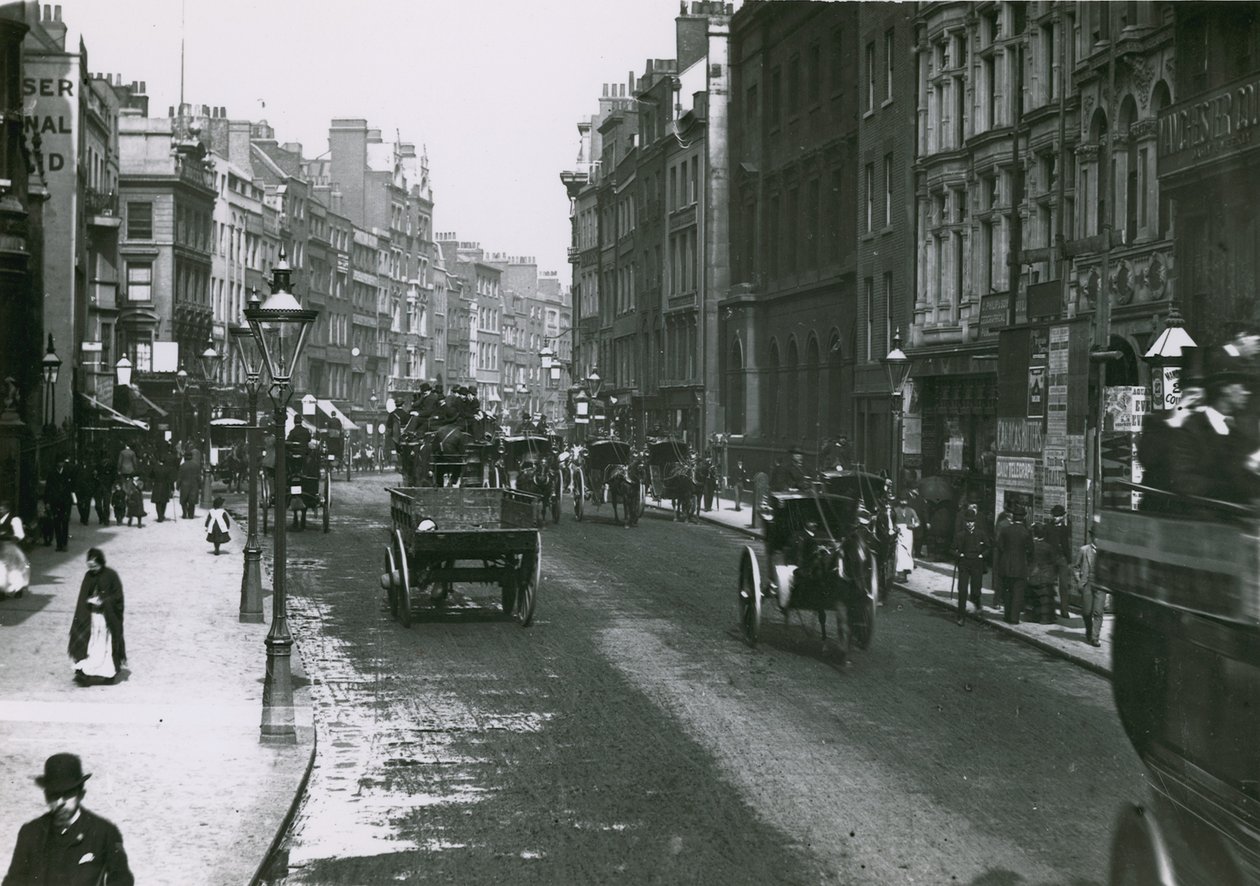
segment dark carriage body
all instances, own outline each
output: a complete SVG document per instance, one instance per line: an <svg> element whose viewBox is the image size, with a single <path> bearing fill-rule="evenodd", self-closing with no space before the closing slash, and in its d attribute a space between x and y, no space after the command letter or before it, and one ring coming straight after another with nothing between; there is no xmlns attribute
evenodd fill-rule
<svg viewBox="0 0 1260 886"><path fill-rule="evenodd" d="M555 523L560 521L561 478L557 454L550 437L535 434L504 437L502 444L504 482L508 487L531 493L539 498L543 517L550 515ZM544 467L548 470L541 480L536 471Z"/></svg>
<svg viewBox="0 0 1260 886"><path fill-rule="evenodd" d="M1260 744L1256 740L1256 711L1260 709L1260 516L1250 508L1182 497L1130 484L1120 484L1143 494L1150 509L1105 509L1097 525L1096 585L1111 594L1115 621L1112 644L1113 694L1122 726L1149 773L1150 802L1123 810L1113 840L1111 883L1260 884ZM1133 499L1126 494L1104 498L1114 503Z"/></svg>
<svg viewBox="0 0 1260 886"><path fill-rule="evenodd" d="M575 518L581 521L584 513L584 501L588 501L597 507L605 503L606 487L609 483L614 470L623 467L626 481L634 488L626 493L626 525L633 525L640 517L644 508L642 481L635 468L637 456L631 444L614 438L599 438L586 444L580 464L573 475L573 499ZM618 504L614 501L614 511Z"/></svg>
<svg viewBox="0 0 1260 886"><path fill-rule="evenodd" d="M406 487L389 489L392 530L381 584L388 593L391 613L409 627L413 603L425 592L444 600L457 582L498 585L504 610L525 625L532 620L541 560L541 541L538 529L540 503L538 497L506 488L490 487Z"/></svg>

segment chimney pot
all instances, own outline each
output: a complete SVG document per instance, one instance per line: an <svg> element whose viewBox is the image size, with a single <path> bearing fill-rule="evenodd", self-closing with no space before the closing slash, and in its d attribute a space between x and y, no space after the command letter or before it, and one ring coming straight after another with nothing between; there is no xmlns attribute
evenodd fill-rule
<svg viewBox="0 0 1260 886"><path fill-rule="evenodd" d="M168 117L173 118L175 117L175 110L174 106L168 106Z"/></svg>
<svg viewBox="0 0 1260 886"><path fill-rule="evenodd" d="M47 21L51 20L51 5L45 4L43 7L42 21Z"/></svg>
<svg viewBox="0 0 1260 886"><path fill-rule="evenodd" d="M146 81L139 81L139 94L146 94L147 92L146 85Z"/></svg>
<svg viewBox="0 0 1260 886"><path fill-rule="evenodd" d="M61 22L62 18L62 9L61 5L56 5L54 8L54 20L57 22Z"/></svg>

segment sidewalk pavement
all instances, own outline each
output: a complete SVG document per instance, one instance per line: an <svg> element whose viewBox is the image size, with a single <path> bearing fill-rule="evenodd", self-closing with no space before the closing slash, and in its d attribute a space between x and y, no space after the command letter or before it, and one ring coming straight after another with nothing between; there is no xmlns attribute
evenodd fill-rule
<svg viewBox="0 0 1260 886"><path fill-rule="evenodd" d="M137 883L145 884L244 884L252 882L295 807L313 758L314 738L309 698L296 649L294 656L298 737L296 746L264 746L259 741L267 625L238 622L244 528L234 524L231 541L217 558L204 540L204 510L193 520L156 522L150 512L142 528L72 521L69 553L39 546L32 551L32 586L23 597L0 600L0 738L8 763L0 784L0 871L7 870L19 825L46 812L40 789L32 782L49 754L64 751L79 754L92 777L86 784L85 806L119 826ZM81 688L72 681L73 669L65 648L89 547L100 547L124 584L127 663L116 685ZM270 622L270 580L264 575L264 610Z"/></svg>
<svg viewBox="0 0 1260 886"><path fill-rule="evenodd" d="M1083 617L1075 613L1071 619L1059 619L1057 624L1042 624L1024 621L1017 625L1007 624L1002 618L1000 611L989 606L995 597L987 582L990 576L986 576L986 585L981 599L986 607L982 613L967 617L981 620L996 630L1014 637L1106 677L1111 675L1111 642L1114 620L1109 616L1104 619L1100 647L1094 647L1086 641ZM913 596L955 610L957 598L951 593L952 566L916 558L916 568L904 582L894 582L895 586ZM714 510L707 512L701 511L699 517L706 522L726 527L756 538L762 537L762 530L751 526L753 511L748 505L735 512L732 499L716 499Z"/></svg>

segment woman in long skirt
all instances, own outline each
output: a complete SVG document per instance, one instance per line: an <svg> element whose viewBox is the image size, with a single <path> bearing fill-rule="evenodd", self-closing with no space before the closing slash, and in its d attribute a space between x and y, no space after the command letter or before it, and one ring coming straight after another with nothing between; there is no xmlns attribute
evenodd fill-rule
<svg viewBox="0 0 1260 886"><path fill-rule="evenodd" d="M906 497L898 498L898 503L894 511L896 520L897 530L895 561L895 569L901 581L905 580L914 568L913 547L914 530L918 528L919 522L917 514L913 508L909 507Z"/></svg>
<svg viewBox="0 0 1260 886"><path fill-rule="evenodd" d="M87 554L87 571L82 583L70 631L68 653L75 666L74 680L82 686L113 683L127 657L123 629L124 599L121 581L115 571L105 566L105 556L101 550L92 547Z"/></svg>

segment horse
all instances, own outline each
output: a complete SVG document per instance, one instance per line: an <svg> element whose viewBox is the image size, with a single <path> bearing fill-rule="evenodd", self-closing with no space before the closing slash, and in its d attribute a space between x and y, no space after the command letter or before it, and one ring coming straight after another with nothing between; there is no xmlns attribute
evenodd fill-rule
<svg viewBox="0 0 1260 886"><path fill-rule="evenodd" d="M697 493L700 487L696 474L696 466L693 460L668 464L663 469L662 489L664 496L670 498L674 511L674 521L698 522L697 511Z"/></svg>
<svg viewBox="0 0 1260 886"><path fill-rule="evenodd" d="M541 526L550 510L556 495L555 483L556 475L548 459L543 458L533 462L519 472L517 480L517 489L537 496L541 502L539 525Z"/></svg>
<svg viewBox="0 0 1260 886"><path fill-rule="evenodd" d="M792 608L813 610L818 620L823 654L828 652L827 614L830 610L835 615L835 637L841 662L847 663L855 625L863 632L858 642L864 647L870 637L872 613L869 603L878 593L878 582L868 527L859 522L841 538L822 537L813 524L802 532L793 555L795 570L791 579L791 604Z"/></svg>
<svg viewBox="0 0 1260 886"><path fill-rule="evenodd" d="M417 453L416 463L413 469L418 479L425 480L431 472L434 486L459 486L462 475L465 451L472 436L456 422L442 426L430 434L425 435Z"/></svg>
<svg viewBox="0 0 1260 886"><path fill-rule="evenodd" d="M605 472L604 480L608 488L608 496L613 508L614 520L626 528L636 525L638 521L638 508L640 492L640 477L635 465L616 464L608 467ZM618 515L618 504L623 506L624 519Z"/></svg>

